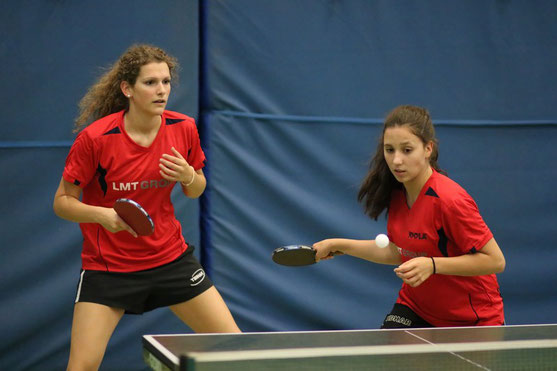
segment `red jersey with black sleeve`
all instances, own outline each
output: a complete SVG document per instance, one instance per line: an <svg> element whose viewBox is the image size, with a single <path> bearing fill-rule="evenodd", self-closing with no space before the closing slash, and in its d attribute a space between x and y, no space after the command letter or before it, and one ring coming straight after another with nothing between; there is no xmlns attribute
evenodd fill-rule
<svg viewBox="0 0 557 371"><path fill-rule="evenodd" d="M63 179L82 188L82 201L86 204L112 208L117 198L129 198L139 203L150 214L155 226L153 235L134 238L129 232L123 231L113 234L97 223L79 223L84 237L82 252L82 268L86 270L98 270L120 272L129 272L149 269L171 262L183 253L187 248L179 221L176 219L171 201L171 192L176 182L169 182L160 176L159 161L164 153L172 155L171 147L175 147L196 171L204 166L205 156L200 145L200 140L194 120L186 115L170 111L164 111L160 128L156 137L149 147L140 146L131 139L124 130L124 110L97 120L79 133L71 148L66 160Z"/></svg>
<svg viewBox="0 0 557 371"><path fill-rule="evenodd" d="M389 239L398 246L404 262L416 257L451 257L473 253L480 250L493 236L480 214L477 205L468 193L454 181L434 170L412 207L408 207L404 189L394 191L391 198L387 226ZM431 276L418 287L412 287L403 282L397 302L409 307L424 320L435 326L504 325L503 304L495 274L479 276L436 275Z"/></svg>

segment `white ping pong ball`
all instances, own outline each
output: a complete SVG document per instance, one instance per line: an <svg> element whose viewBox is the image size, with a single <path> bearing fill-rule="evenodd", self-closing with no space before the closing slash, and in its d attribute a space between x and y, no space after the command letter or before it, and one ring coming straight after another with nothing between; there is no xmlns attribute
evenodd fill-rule
<svg viewBox="0 0 557 371"><path fill-rule="evenodd" d="M375 241L376 245L380 248L384 248L388 246L389 244L389 239L387 235L383 234L378 234L375 239Z"/></svg>

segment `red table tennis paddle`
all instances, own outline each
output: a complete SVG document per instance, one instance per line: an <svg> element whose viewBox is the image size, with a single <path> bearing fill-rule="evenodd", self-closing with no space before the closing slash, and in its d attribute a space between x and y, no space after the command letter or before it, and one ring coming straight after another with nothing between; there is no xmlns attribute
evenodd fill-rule
<svg viewBox="0 0 557 371"><path fill-rule="evenodd" d="M136 202L132 200L124 198L117 199L113 207L116 212L138 235L145 236L151 235L154 231L155 226L149 214Z"/></svg>

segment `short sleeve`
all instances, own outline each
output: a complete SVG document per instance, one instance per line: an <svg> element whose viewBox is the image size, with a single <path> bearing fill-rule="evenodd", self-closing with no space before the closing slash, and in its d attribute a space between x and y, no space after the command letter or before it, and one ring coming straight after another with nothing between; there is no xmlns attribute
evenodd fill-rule
<svg viewBox="0 0 557 371"><path fill-rule="evenodd" d="M83 188L92 180L96 172L94 146L91 138L86 134L88 133L82 131L79 134L73 144L66 159L63 175L64 180Z"/></svg>
<svg viewBox="0 0 557 371"><path fill-rule="evenodd" d="M455 199L449 204L445 205L443 212L443 225L448 236L463 254L474 252L480 250L493 236L490 230L483 219L474 200L467 194Z"/></svg>

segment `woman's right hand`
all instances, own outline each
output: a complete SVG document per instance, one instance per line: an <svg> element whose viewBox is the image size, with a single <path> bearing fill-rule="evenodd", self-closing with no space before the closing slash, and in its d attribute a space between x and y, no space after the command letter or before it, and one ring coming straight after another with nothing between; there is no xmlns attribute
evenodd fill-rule
<svg viewBox="0 0 557 371"><path fill-rule="evenodd" d="M136 232L119 216L113 208L102 208L98 219L99 219L98 223L102 225L104 228L113 233L116 233L122 231L126 231L133 235L134 237L138 236Z"/></svg>
<svg viewBox="0 0 557 371"><path fill-rule="evenodd" d="M137 238L137 233L122 219L121 219L113 208L89 205L87 205L80 201L80 197L82 190L76 185L67 181L62 177L60 183L55 195L53 202L53 208L56 215L63 219L78 223L96 223L101 224L104 228L113 233L125 230Z"/></svg>
<svg viewBox="0 0 557 371"><path fill-rule="evenodd" d="M327 260L332 258L336 255L343 254L339 249L338 251L339 243L339 239L326 239L321 241L320 241L313 244L313 247L316 251L316 260L317 262L321 260Z"/></svg>

